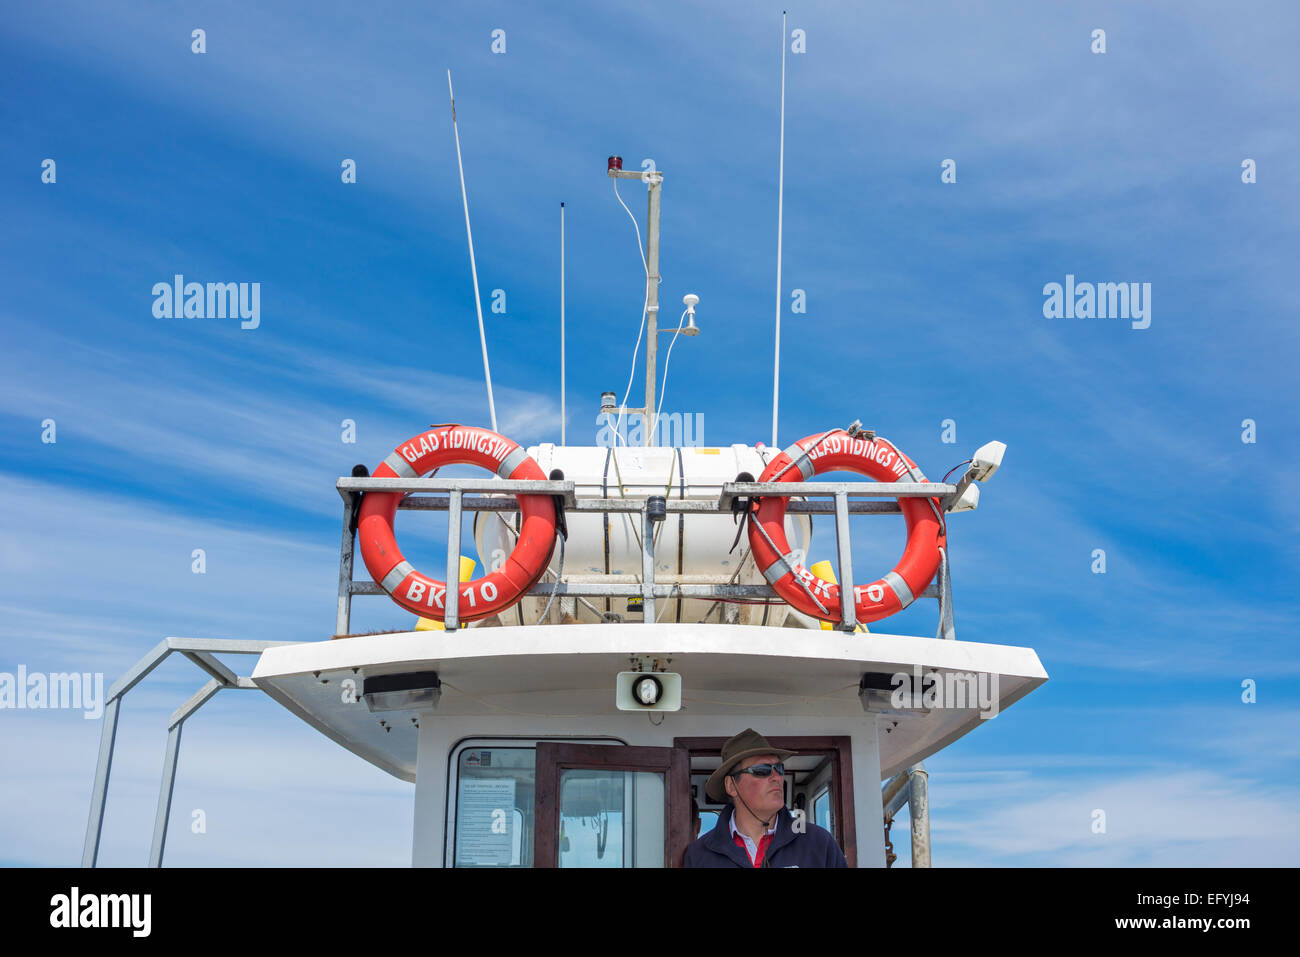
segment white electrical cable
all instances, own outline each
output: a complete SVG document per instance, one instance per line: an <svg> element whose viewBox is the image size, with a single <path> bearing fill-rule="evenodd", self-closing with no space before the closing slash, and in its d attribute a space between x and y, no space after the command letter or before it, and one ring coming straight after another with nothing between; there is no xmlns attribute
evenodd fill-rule
<svg viewBox="0 0 1300 957"><path fill-rule="evenodd" d="M621 198L618 188L618 178L613 180L616 197L629 216L633 223L637 238L639 251L643 264L643 268L648 278L648 267L641 238L639 231L639 225L635 218Z"/></svg>
<svg viewBox="0 0 1300 957"><path fill-rule="evenodd" d="M655 411L651 435L657 437L657 424L666 392L666 382L672 349L684 325L684 321L689 309L683 311L677 328L665 357L664 370L658 406Z"/></svg>
<svg viewBox="0 0 1300 957"><path fill-rule="evenodd" d="M563 575L564 562L565 556L565 546L566 540L564 535L558 535L560 551L558 572L556 572L556 580L546 604L538 621L539 624L544 623L551 607Z"/></svg>
<svg viewBox="0 0 1300 957"><path fill-rule="evenodd" d="M648 287L649 274L643 246L637 221L621 198L618 188L618 179L614 178L614 189L616 197L633 223L637 238L639 251L643 264L643 270L647 279L646 294L643 303L643 308L638 336L632 360L628 384L620 408L615 427L615 444L621 436L620 432L624 409L635 377L637 357L641 340L644 334L646 317L648 312L649 286Z"/></svg>

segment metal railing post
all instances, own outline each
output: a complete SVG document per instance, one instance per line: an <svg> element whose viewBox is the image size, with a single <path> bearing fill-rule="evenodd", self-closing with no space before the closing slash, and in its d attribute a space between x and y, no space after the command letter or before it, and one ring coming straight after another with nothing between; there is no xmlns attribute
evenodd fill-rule
<svg viewBox="0 0 1300 957"><path fill-rule="evenodd" d="M654 623L656 617L655 613L654 578L655 574L654 563L654 524L650 517L648 503L642 506L643 530L642 540L643 548L642 571L643 623Z"/></svg>
<svg viewBox="0 0 1300 957"><path fill-rule="evenodd" d="M851 633L857 626L853 591L853 576L851 554L851 544L848 520L848 505L847 492L837 491L834 497L837 542L838 550L842 622L841 629Z"/></svg>
<svg viewBox="0 0 1300 957"><path fill-rule="evenodd" d="M83 848L82 867L96 867L101 836L108 783L112 764L121 696L113 696L106 705L101 732L101 739L85 841Z"/></svg>
<svg viewBox="0 0 1300 957"><path fill-rule="evenodd" d="M182 725L178 723L169 729L163 770L149 861L149 867L161 868L174 788Z"/></svg>
<svg viewBox="0 0 1300 957"><path fill-rule="evenodd" d="M462 504L462 490L454 487L449 492L448 510L449 520L448 532L446 586L444 617L444 626L447 631L454 632L459 626L458 612L460 579L460 551Z"/></svg>
<svg viewBox="0 0 1300 957"><path fill-rule="evenodd" d="M149 861L149 867L161 867L167 833L177 767L182 727L186 719L224 688L239 688L249 684L217 662L218 672L183 705L173 713L169 721L167 742ZM191 658L192 652L185 655Z"/></svg>
<svg viewBox="0 0 1300 957"><path fill-rule="evenodd" d="M357 493L351 493L344 504L342 538L339 573L339 588L335 634L342 635L350 633L350 610L351 606L355 540L355 534L351 525L354 501Z"/></svg>
<svg viewBox="0 0 1300 957"><path fill-rule="evenodd" d="M955 628L953 610L950 570L946 548L940 549L941 560L938 572L939 584L939 608L940 618L938 631L936 637L949 640L955 640Z"/></svg>
<svg viewBox="0 0 1300 957"><path fill-rule="evenodd" d="M928 790L928 772L919 764L909 771L909 813L911 826L912 868L931 868Z"/></svg>

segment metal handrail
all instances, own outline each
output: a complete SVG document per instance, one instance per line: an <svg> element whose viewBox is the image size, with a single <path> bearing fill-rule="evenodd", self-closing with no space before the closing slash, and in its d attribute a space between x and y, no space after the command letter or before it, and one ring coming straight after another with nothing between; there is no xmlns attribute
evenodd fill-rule
<svg viewBox="0 0 1300 957"><path fill-rule="evenodd" d="M642 583L560 582L533 585L526 595L600 598L641 597L645 623L655 623L656 598L778 598L769 584L659 584L655 583L653 522L647 507L650 498L663 498L666 513L729 514L735 499L768 496L830 497L833 502L790 501L786 511L797 514L835 514L840 571L841 629L851 632L856 626L848 516L852 514L899 514L899 502L853 502L849 499L906 498L938 499L943 512L951 511L970 482L970 472L958 484L917 482L723 482L717 500L687 500L649 494L622 498L578 499L574 481L441 478L340 477L335 485L344 505L335 635L350 635L352 596L386 594L376 582L354 582L355 524L362 496L367 492L405 492L397 508L449 512L445 585L448 595L456 596L460 586L461 513L465 511L513 512L519 507L513 496L525 494L559 496L567 510L585 513L640 513L642 517ZM948 556L943 548L937 579L916 597L931 597L939 600L939 623L936 637L955 640ZM444 616L444 627L454 631L458 626L458 601L448 600Z"/></svg>
<svg viewBox="0 0 1300 957"><path fill-rule="evenodd" d="M222 689L260 690L249 677L237 675L216 658L214 654L259 654L269 648L297 643L280 641L168 637L158 644L111 686L107 694L86 835L83 847L82 867L94 868L97 863L121 700L140 682L173 653L181 654L211 676L210 680L171 715L149 860L149 867L161 867L163 858L183 725L186 720Z"/></svg>

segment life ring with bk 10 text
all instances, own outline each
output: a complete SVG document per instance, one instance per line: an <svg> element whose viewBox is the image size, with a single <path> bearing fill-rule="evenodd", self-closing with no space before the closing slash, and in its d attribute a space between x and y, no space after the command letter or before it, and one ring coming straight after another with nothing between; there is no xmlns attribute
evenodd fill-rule
<svg viewBox="0 0 1300 957"><path fill-rule="evenodd" d="M372 472L375 478L415 478L441 467L454 464L473 464L487 469L507 480L546 480L540 466L515 442L488 429L458 425L438 425L400 445ZM554 500L548 495L517 495L522 519L516 546L500 567L473 581L461 583L458 604L458 620L466 622L489 617L515 604L540 579L548 564L556 539L556 516ZM418 572L404 557L394 538L394 517L404 492L370 492L364 495L357 523L362 558L371 576L398 605L422 617L442 621L445 617L445 583Z"/></svg>
<svg viewBox="0 0 1300 957"><path fill-rule="evenodd" d="M898 501L907 526L907 543L902 557L894 569L873 583L853 586L856 621L873 622L902 610L929 586L941 563L941 551L946 545L946 530L938 498L901 497ZM839 429L806 437L773 458L760 477L761 482L808 481L813 475L836 471L850 471L884 482L928 482L915 463L887 440L878 437L852 436ZM755 564L778 595L796 609L812 617L835 624L842 620L840 586L821 579L797 561L789 546L784 527L788 498L765 495L753 508L748 536Z"/></svg>

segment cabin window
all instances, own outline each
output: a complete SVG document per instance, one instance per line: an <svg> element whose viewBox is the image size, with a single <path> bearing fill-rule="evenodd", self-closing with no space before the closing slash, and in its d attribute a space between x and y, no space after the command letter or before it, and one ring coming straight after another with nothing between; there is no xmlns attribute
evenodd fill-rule
<svg viewBox="0 0 1300 957"><path fill-rule="evenodd" d="M700 824L698 834L702 836L710 831L717 824L719 817L719 811L701 808L699 812Z"/></svg>
<svg viewBox="0 0 1300 957"><path fill-rule="evenodd" d="M813 822L835 833L830 789L826 786L813 799L812 803L813 813Z"/></svg>
<svg viewBox="0 0 1300 957"><path fill-rule="evenodd" d="M458 755L456 784L455 867L531 867L533 854L531 828L525 825L532 820L534 806L535 750L531 747L494 747L490 748L466 748Z"/></svg>
<svg viewBox="0 0 1300 957"><path fill-rule="evenodd" d="M557 864L561 867L664 867L664 779L661 773L580 769L564 769L560 777L560 832Z"/></svg>

